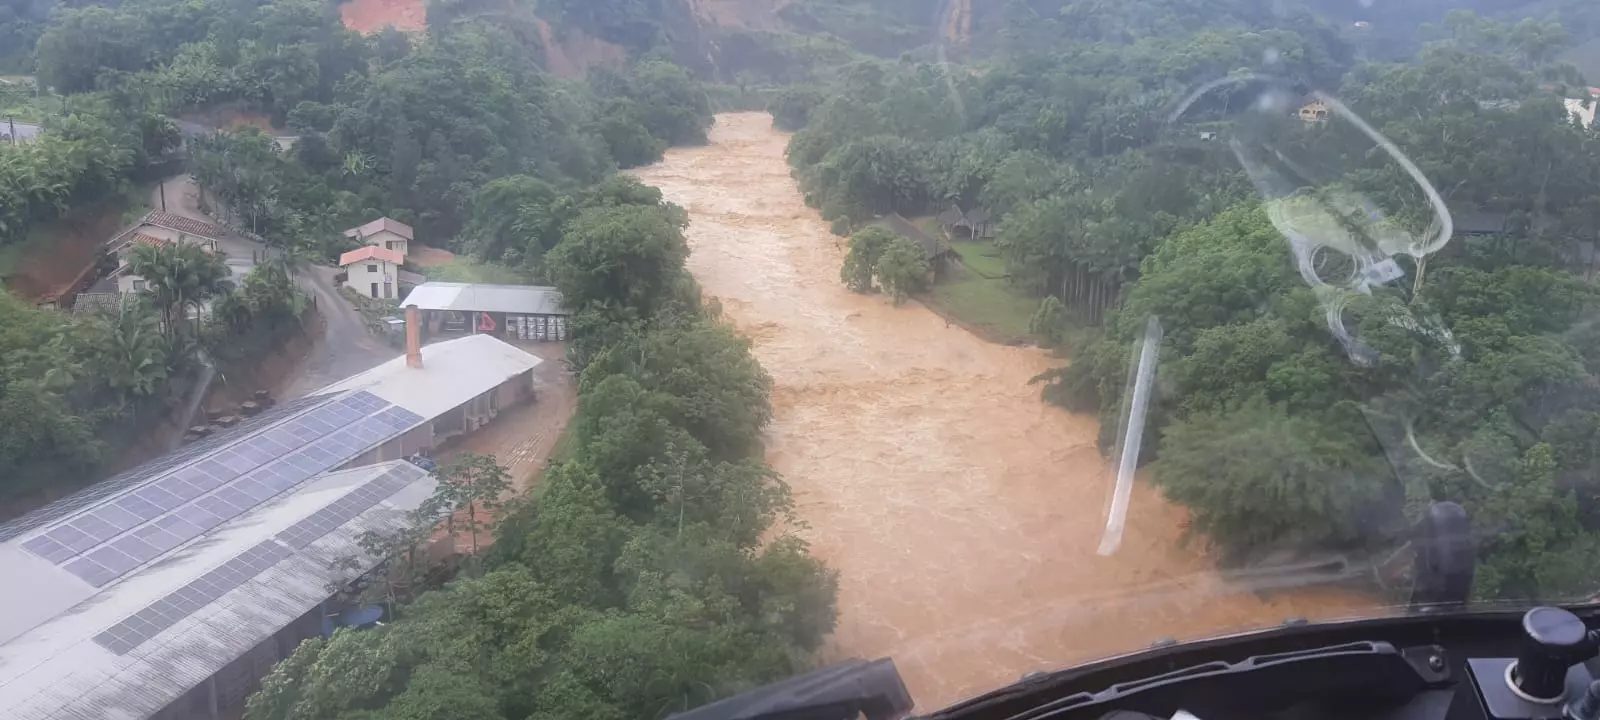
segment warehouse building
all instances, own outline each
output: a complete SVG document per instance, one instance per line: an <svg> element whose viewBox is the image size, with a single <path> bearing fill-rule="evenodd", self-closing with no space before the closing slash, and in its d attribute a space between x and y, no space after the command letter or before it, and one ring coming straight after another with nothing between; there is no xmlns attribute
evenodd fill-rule
<svg viewBox="0 0 1600 720"><path fill-rule="evenodd" d="M421 314L423 340L466 334L488 334L510 341L561 341L569 338L568 310L564 307L560 292L553 287L442 282L428 282L414 288L401 303L401 307L417 306Z"/></svg>
<svg viewBox="0 0 1600 720"><path fill-rule="evenodd" d="M380 560L362 552L358 540L365 532L393 530L434 491L436 480L403 458L490 421L499 410L532 397L532 371L541 360L491 337L479 335L438 343L422 350L413 335L405 356L317 391L0 526L0 580L7 589L0 604L0 712L8 719L87 718L236 718L266 672L304 639L323 632L331 588L340 587L375 568Z"/></svg>

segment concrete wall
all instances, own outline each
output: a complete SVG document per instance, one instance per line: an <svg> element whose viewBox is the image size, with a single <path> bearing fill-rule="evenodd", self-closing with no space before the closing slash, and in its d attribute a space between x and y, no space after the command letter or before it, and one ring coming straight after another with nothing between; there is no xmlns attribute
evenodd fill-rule
<svg viewBox="0 0 1600 720"><path fill-rule="evenodd" d="M533 374L531 370L507 380L498 386L494 391L496 393L498 409L502 410L532 399L534 395L533 386Z"/></svg>
<svg viewBox="0 0 1600 720"><path fill-rule="evenodd" d="M346 284L360 294L369 297L398 300L400 298L398 284L398 267L386 261L374 259L354 263L346 267L348 277ZM377 286L375 295L372 287L375 282ZM385 287L387 283L387 295Z"/></svg>
<svg viewBox="0 0 1600 720"><path fill-rule="evenodd" d="M450 410L397 438L392 439L344 464L339 469L355 468L407 457L426 450L431 450L447 439L467 432L492 420L500 411L534 399L532 370L507 380L488 392L480 395Z"/></svg>
<svg viewBox="0 0 1600 720"><path fill-rule="evenodd" d="M146 284L143 278L129 273L125 273L117 278L117 289L119 293L129 293L138 292L144 289Z"/></svg>
<svg viewBox="0 0 1600 720"><path fill-rule="evenodd" d="M431 423L426 423L421 426L413 429L400 437L392 439L345 464L339 469L361 467L391 460L401 459L435 447L436 442Z"/></svg>

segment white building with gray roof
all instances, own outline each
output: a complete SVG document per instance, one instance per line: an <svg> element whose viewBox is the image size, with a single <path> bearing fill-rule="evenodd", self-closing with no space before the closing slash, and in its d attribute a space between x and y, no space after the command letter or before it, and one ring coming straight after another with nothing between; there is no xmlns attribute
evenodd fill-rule
<svg viewBox="0 0 1600 720"><path fill-rule="evenodd" d="M433 447L441 438L476 428L503 408L532 397L532 370L541 360L491 337L480 335L430 345L424 354L412 341L406 356L293 401L0 526L0 715L10 720L187 718L234 715L270 665L323 628L323 605L334 589L373 569L380 560L361 551L357 540L368 530L394 530L437 486L430 474L402 458Z"/></svg>

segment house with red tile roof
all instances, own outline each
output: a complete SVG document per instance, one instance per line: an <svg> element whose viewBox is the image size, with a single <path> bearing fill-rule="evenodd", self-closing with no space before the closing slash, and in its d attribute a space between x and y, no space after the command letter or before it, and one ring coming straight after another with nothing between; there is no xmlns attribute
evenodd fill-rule
<svg viewBox="0 0 1600 720"><path fill-rule="evenodd" d="M221 226L163 211L150 211L137 223L108 241L107 252L117 258L117 267L75 297L73 308L75 312L94 307L113 307L130 295L144 291L147 286L146 280L128 271L132 252L136 246L165 247L180 244L196 245L210 252L218 252L219 240L227 233Z"/></svg>
<svg viewBox="0 0 1600 720"><path fill-rule="evenodd" d="M399 251L373 245L368 245L359 249L343 253L339 260L339 266L346 271L346 285L362 295L377 299L397 299L400 269L404 262L404 255Z"/></svg>

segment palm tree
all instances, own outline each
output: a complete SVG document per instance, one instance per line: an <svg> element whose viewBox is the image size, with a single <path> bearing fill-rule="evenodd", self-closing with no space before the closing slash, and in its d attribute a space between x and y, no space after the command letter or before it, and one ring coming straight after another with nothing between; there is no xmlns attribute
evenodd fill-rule
<svg viewBox="0 0 1600 720"><path fill-rule="evenodd" d="M133 251L128 270L146 281L154 301L163 314L166 332L171 336L178 333L175 315L182 318L182 313L191 307L198 309L200 303L225 292L231 288L230 271L220 255L214 254L197 245L178 243L165 245L136 245Z"/></svg>
<svg viewBox="0 0 1600 720"><path fill-rule="evenodd" d="M169 344L161 334L160 319L143 303L122 303L114 310L107 309L94 318L89 325L90 342L85 345L92 350L92 369L118 397L123 404L136 399L153 395L161 388L169 376L170 367Z"/></svg>

